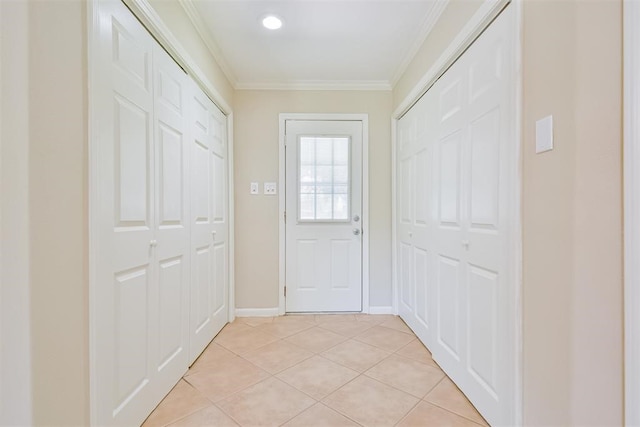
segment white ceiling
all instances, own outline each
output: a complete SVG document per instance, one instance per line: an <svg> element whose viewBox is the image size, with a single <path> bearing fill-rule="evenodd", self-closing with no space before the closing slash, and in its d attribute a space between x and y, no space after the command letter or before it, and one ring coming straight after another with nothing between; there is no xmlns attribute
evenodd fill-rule
<svg viewBox="0 0 640 427"><path fill-rule="evenodd" d="M426 37L444 9L447 0L179 0L234 87L238 89L370 89L389 90L400 76ZM268 13L276 14L285 20L281 30L271 31L262 27L261 18Z"/></svg>

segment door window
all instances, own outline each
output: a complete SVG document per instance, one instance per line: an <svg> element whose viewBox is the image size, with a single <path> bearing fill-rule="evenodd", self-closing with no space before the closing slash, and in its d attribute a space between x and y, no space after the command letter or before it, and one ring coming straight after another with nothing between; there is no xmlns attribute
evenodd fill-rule
<svg viewBox="0 0 640 427"><path fill-rule="evenodd" d="M298 221L303 222L342 222L349 221L350 215L350 137L336 137L300 136L298 140Z"/></svg>

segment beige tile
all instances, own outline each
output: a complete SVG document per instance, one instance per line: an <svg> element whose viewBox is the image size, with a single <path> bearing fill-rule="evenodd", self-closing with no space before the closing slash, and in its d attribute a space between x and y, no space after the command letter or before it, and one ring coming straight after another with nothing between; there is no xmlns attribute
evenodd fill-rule
<svg viewBox="0 0 640 427"><path fill-rule="evenodd" d="M242 426L279 426L291 419L315 403L315 401L301 392L277 379L272 377L238 393L226 399L217 405Z"/></svg>
<svg viewBox="0 0 640 427"><path fill-rule="evenodd" d="M439 365L433 360L432 355L428 349L418 340L414 340L408 344L397 351L396 354L433 366L439 368Z"/></svg>
<svg viewBox="0 0 640 427"><path fill-rule="evenodd" d="M255 327L265 323L269 323L273 321L274 317L239 317L235 319L238 322L243 323L249 326Z"/></svg>
<svg viewBox="0 0 640 427"><path fill-rule="evenodd" d="M365 426L393 426L405 416L416 404L419 400L408 394L381 383L365 376L360 376L327 397L323 403L353 420Z"/></svg>
<svg viewBox="0 0 640 427"><path fill-rule="evenodd" d="M208 407L169 425L169 427L202 427L206 426L217 427L236 427L239 425L215 406L212 405Z"/></svg>
<svg viewBox="0 0 640 427"><path fill-rule="evenodd" d="M209 369L203 370L187 377L186 380L209 399L215 402L267 378L269 374L263 370L243 359L236 356L235 358L223 361Z"/></svg>
<svg viewBox="0 0 640 427"><path fill-rule="evenodd" d="M370 324L374 325L382 323L389 319L396 317L397 316L391 315L380 315L360 314L356 314L355 316L357 321L370 323Z"/></svg>
<svg viewBox="0 0 640 427"><path fill-rule="evenodd" d="M203 352L189 369L186 375L187 376L191 375L202 370L202 369L215 368L215 365L226 359L230 359L236 357L236 355L215 343L211 343Z"/></svg>
<svg viewBox="0 0 640 427"><path fill-rule="evenodd" d="M354 314L321 314L314 316L317 323L337 322L340 321L356 321L356 318Z"/></svg>
<svg viewBox="0 0 640 427"><path fill-rule="evenodd" d="M322 323L321 327L349 338L353 337L359 334L374 326L366 322L348 321L337 321L335 322L330 322Z"/></svg>
<svg viewBox="0 0 640 427"><path fill-rule="evenodd" d="M438 407L425 402L420 402L398 425L398 427L423 427L427 426L456 427L478 427L478 424Z"/></svg>
<svg viewBox="0 0 640 427"><path fill-rule="evenodd" d="M346 340L347 338L343 336L319 327L315 327L292 336L286 339L287 342L301 347L313 352L318 353L328 349Z"/></svg>
<svg viewBox="0 0 640 427"><path fill-rule="evenodd" d="M226 339L228 337L237 335L242 332L248 332L254 329L250 326L241 322L234 322L233 326L228 324L215 336L214 341L216 342L222 339Z"/></svg>
<svg viewBox="0 0 640 427"><path fill-rule="evenodd" d="M278 337L275 336L258 329L269 324L266 324L255 328L244 325L247 329L238 331L238 330L225 333L225 330L215 338L214 342L237 354L242 355L263 346L278 340Z"/></svg>
<svg viewBox="0 0 640 427"><path fill-rule="evenodd" d="M212 404L201 393L183 380L180 380L177 384L148 417L143 424L144 427L160 426L164 426L206 407Z"/></svg>
<svg viewBox="0 0 640 427"><path fill-rule="evenodd" d="M256 330L267 333L280 338L285 338L310 328L315 325L305 321L295 320L286 321L284 320L276 320L276 321L266 324L261 325L256 327Z"/></svg>
<svg viewBox="0 0 640 427"><path fill-rule="evenodd" d="M358 427L358 424L318 402L317 404L308 409L284 425L284 427Z"/></svg>
<svg viewBox="0 0 640 427"><path fill-rule="evenodd" d="M252 327L247 324L236 319L236 321L232 323L227 323L218 334L216 338L224 336L233 333L250 331Z"/></svg>
<svg viewBox="0 0 640 427"><path fill-rule="evenodd" d="M364 374L370 377L420 398L422 398L439 383L445 375L440 369L409 359L396 355L392 355L370 369Z"/></svg>
<svg viewBox="0 0 640 427"><path fill-rule="evenodd" d="M319 400L326 396L359 375L358 372L352 370L319 356L315 356L278 374L277 377L301 391Z"/></svg>
<svg viewBox="0 0 640 427"><path fill-rule="evenodd" d="M413 335L415 335L414 333L405 323L400 317L394 317L389 319L384 322L379 324L381 326L393 329L402 332Z"/></svg>
<svg viewBox="0 0 640 427"><path fill-rule="evenodd" d="M350 340L339 344L332 348L322 353L322 356L349 368L353 369L359 372L364 372L391 354L383 350L355 340Z"/></svg>
<svg viewBox="0 0 640 427"><path fill-rule="evenodd" d="M464 395L447 376L423 399L436 405L481 424L487 424L482 417Z"/></svg>
<svg viewBox="0 0 640 427"><path fill-rule="evenodd" d="M247 353L243 357L263 369L273 374L277 373L313 356L313 353L294 345L281 340L275 342Z"/></svg>
<svg viewBox="0 0 640 427"><path fill-rule="evenodd" d="M280 322L303 321L308 323L315 324L316 322L314 314L285 314L287 315L276 317L273 321Z"/></svg>
<svg viewBox="0 0 640 427"><path fill-rule="evenodd" d="M399 349L415 339L414 336L391 329L379 326L374 326L353 338L357 340L377 347L388 351L393 352Z"/></svg>

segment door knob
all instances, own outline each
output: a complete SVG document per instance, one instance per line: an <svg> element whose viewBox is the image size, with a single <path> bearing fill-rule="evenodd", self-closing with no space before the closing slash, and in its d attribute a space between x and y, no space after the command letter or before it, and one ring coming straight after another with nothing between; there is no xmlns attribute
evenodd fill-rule
<svg viewBox="0 0 640 427"><path fill-rule="evenodd" d="M152 247L156 247L157 245L157 240L151 240L150 242L150 246Z"/></svg>
<svg viewBox="0 0 640 427"><path fill-rule="evenodd" d="M357 214L353 216L353 220L354 222L358 222L360 219L359 214L358 216Z"/></svg>
<svg viewBox="0 0 640 427"><path fill-rule="evenodd" d="M360 235L361 231L361 230L356 228L354 229L353 230L353 234L357 236Z"/></svg>

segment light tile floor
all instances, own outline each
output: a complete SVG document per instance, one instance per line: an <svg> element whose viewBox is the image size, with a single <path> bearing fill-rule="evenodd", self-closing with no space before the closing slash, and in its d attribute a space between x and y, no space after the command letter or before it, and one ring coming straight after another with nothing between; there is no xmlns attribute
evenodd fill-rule
<svg viewBox="0 0 640 427"><path fill-rule="evenodd" d="M349 315L302 315L271 318L240 318L225 327L194 364L185 376L145 421L144 426L244 426L251 427L274 426L300 427L377 426L436 426L474 427L487 424L472 405L432 359L431 355L399 317L387 315Z"/></svg>

